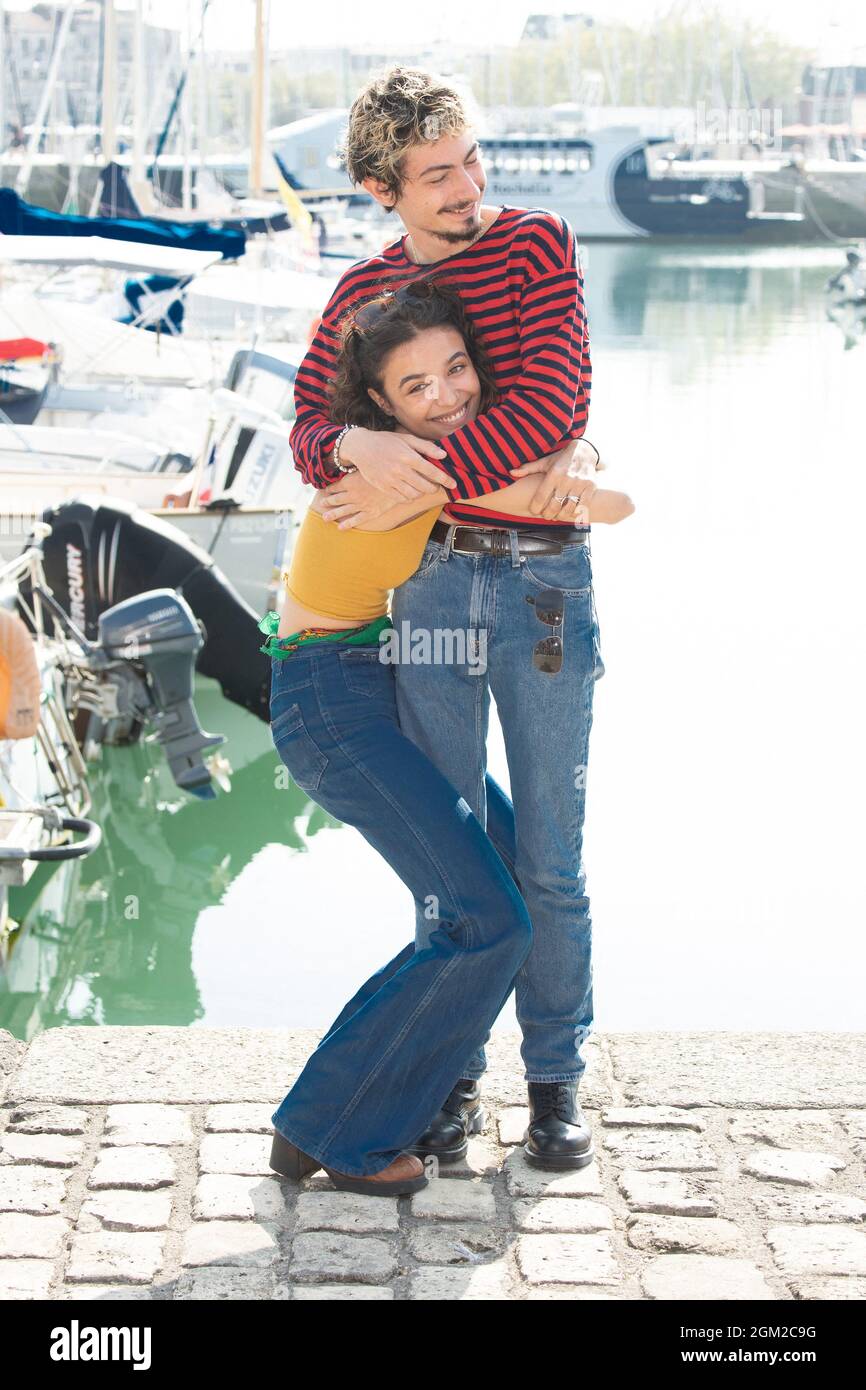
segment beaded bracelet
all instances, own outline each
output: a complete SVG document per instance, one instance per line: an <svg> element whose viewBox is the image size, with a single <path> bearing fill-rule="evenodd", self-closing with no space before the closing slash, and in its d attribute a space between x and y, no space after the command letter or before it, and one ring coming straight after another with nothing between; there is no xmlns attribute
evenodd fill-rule
<svg viewBox="0 0 866 1390"><path fill-rule="evenodd" d="M356 470L355 464L342 465L339 460L339 453L341 442L348 431L359 426L346 424L341 430L336 438L334 443L332 456L334 465L341 473L345 474Z"/></svg>

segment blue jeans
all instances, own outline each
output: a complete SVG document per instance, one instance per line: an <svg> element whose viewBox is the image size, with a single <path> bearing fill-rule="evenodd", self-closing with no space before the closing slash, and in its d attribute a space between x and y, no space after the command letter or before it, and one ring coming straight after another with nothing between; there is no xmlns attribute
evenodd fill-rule
<svg viewBox="0 0 866 1390"><path fill-rule="evenodd" d="M579 1048L591 1031L593 1016L590 908L582 859L587 764L595 683L604 673L592 580L590 539L554 554L520 556L513 531L504 556L453 552L454 527L444 541L429 540L416 573L393 593L392 622L401 646L395 671L400 727L464 797L483 827L487 824L486 739L491 691L503 731L513 802L516 843L512 869L532 921L534 943L515 981L515 1008L522 1035L521 1053L527 1081L580 1080L586 1067ZM534 644L554 630L540 622L530 601L547 587L564 591L564 661L558 674L544 673L533 666ZM464 1058L462 1076L478 1079L487 1067L484 1044ZM407 648L425 633L431 634L432 661L407 661ZM435 636L450 631L474 639L475 648L440 642L437 664ZM418 912L415 931L419 946L427 939L430 925Z"/></svg>
<svg viewBox="0 0 866 1390"><path fill-rule="evenodd" d="M317 803L338 819L357 828L407 885L429 930L422 946L415 939L364 984L339 1014L271 1119L276 1129L299 1148L339 1172L361 1177L380 1172L423 1133L462 1074L461 1063L482 1043L510 993L533 939L529 915L508 868L463 797L399 727L393 667L380 661L380 647L331 642L303 647L284 660L272 659L270 716L273 743L295 782ZM507 853L514 848L511 806L503 792L490 782ZM357 926L376 905L361 901Z"/></svg>

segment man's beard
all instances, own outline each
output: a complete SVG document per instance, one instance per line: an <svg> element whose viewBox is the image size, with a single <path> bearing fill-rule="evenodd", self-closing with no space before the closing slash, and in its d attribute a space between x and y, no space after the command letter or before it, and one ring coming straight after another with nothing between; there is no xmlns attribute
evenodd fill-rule
<svg viewBox="0 0 866 1390"><path fill-rule="evenodd" d="M453 231L449 230L431 229L427 234L436 237L450 244L471 241L482 230L483 222L480 211L472 220L467 230Z"/></svg>

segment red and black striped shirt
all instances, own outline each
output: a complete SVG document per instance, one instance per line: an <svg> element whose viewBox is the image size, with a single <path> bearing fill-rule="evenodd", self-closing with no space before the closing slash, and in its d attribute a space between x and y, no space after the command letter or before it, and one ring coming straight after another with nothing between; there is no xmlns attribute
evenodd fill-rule
<svg viewBox="0 0 866 1390"><path fill-rule="evenodd" d="M448 457L434 461L457 480L442 516L453 521L478 522L480 513L457 502L489 493L515 482L508 469L534 460L581 436L586 428L591 382L589 343L583 296L583 278L575 235L568 221L554 212L505 206L477 242L432 264L418 266L405 254L405 236L345 270L324 310L315 335L298 371L295 386L296 420L289 438L295 462L305 482L321 488L334 481L335 474L322 459L342 427L328 420L328 387L339 351L339 323L351 306L430 273L458 290L491 359L500 396L498 402L473 421L436 441ZM484 508L483 520L523 526L559 524L542 518L517 517Z"/></svg>

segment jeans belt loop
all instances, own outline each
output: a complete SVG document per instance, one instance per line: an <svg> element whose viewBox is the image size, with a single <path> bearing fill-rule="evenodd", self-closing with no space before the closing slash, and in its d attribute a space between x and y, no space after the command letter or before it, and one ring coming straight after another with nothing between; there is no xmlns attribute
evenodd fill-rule
<svg viewBox="0 0 866 1390"><path fill-rule="evenodd" d="M456 525L450 523L447 537L444 543L445 547L443 559L448 560L452 554L454 537L457 529Z"/></svg>
<svg viewBox="0 0 866 1390"><path fill-rule="evenodd" d="M509 532L510 545L512 565L513 568L519 568L524 562L524 558L520 554L520 549L517 535L516 528L512 528Z"/></svg>

